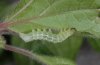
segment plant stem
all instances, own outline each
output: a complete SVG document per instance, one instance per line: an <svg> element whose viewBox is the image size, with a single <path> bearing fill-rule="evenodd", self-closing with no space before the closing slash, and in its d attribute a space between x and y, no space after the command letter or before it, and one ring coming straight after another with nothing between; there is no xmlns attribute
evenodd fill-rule
<svg viewBox="0 0 100 65"><path fill-rule="evenodd" d="M4 49L7 50L15 52L23 55L28 57L33 60L43 65L48 65L43 61L41 60L36 56L37 55L27 50L20 48L16 47L6 44L5 45Z"/></svg>

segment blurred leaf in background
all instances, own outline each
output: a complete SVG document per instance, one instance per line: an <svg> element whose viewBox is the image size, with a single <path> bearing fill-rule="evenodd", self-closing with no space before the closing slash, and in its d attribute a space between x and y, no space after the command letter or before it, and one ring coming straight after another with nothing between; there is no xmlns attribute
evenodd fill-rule
<svg viewBox="0 0 100 65"><path fill-rule="evenodd" d="M0 21L3 22L5 18L6 14L7 16L9 12L13 9L13 5L11 5L15 3L13 3L15 0L0 0ZM12 2L12 1L13 1L13 2Z"/></svg>
<svg viewBox="0 0 100 65"><path fill-rule="evenodd" d="M100 52L100 39L94 38L88 38L88 40L91 45L96 51Z"/></svg>
<svg viewBox="0 0 100 65"><path fill-rule="evenodd" d="M38 55L36 56L40 57L38 58L42 60L49 65L55 65L57 64L52 64L57 62L61 65L64 65L59 63L64 63L64 62L67 63L67 61L69 65L74 65L75 64L75 60L77 52L78 52L82 42L82 37L71 37L63 42L58 44L56 44L45 41L37 40L39 41L34 41L27 43L26 43L18 37L13 37L12 40L13 45L17 47L24 48L22 49L27 49L36 54ZM30 60L24 56L23 56L19 54L14 53L14 56L16 60L16 63L19 65L28 65L26 64L31 65L37 65L35 64L33 63L37 63L32 60ZM62 57L62 61L60 62L60 61ZM18 44L19 43L21 44Z"/></svg>
<svg viewBox="0 0 100 65"><path fill-rule="evenodd" d="M8 5L7 4L6 0L0 0L0 22L3 22L4 19L3 18L6 14L5 14L6 11L5 10ZM0 48L0 53L2 52L2 49ZM1 54L0 55L1 55Z"/></svg>

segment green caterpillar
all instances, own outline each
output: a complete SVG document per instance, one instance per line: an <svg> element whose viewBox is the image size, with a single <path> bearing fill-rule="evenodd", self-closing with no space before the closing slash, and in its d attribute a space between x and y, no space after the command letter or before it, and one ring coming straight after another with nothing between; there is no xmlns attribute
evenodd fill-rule
<svg viewBox="0 0 100 65"><path fill-rule="evenodd" d="M50 28L49 31L44 30L42 31L38 31L32 30L32 33L26 34L21 33L20 36L24 41L29 42L33 40L46 40L50 42L57 43L62 42L63 41L74 33L74 31L70 30L70 29L62 31L61 31L57 34L52 33L53 31L52 32Z"/></svg>
<svg viewBox="0 0 100 65"><path fill-rule="evenodd" d="M62 30L63 34L61 33L55 35L50 32L46 32L42 31L43 32L39 31L33 32L31 31L35 29L35 28L41 30L42 28L45 29L45 28L52 29L50 28L55 29L59 29L61 30L66 29L70 29L74 28L76 31L81 32L86 32L98 37L99 37L100 33L100 30L98 30L100 27L99 21L100 21L98 16L100 12L99 8L100 6L100 0L83 0L85 1L81 0L41 0L43 1L39 0L23 0L19 1L19 2L17 6L10 15L6 17L6 21L16 21L21 20L20 23L25 21L25 20L29 23L25 24L18 24L17 26L17 24L13 26L10 26L9 29L14 31L18 33L21 38L25 40L29 37L30 40L35 40L40 39L37 35L39 35L43 40L51 41L49 40L47 38L54 38L54 37L56 38L55 41L58 42L57 39L57 38L61 39L69 38L66 36L70 36L70 35L66 33L70 33L67 31L63 31ZM62 38L60 36L64 37L62 36L65 35L65 36L66 37ZM49 35L46 38L45 37L45 35ZM33 38L31 39L31 34ZM39 25L34 25L37 24ZM41 35L42 33L42 37ZM51 39L53 40L55 39ZM52 42L53 42L52 40L51 43Z"/></svg>

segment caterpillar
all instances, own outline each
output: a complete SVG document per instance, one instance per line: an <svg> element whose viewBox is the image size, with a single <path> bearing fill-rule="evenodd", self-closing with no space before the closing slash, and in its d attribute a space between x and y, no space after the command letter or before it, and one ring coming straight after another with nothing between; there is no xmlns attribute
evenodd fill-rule
<svg viewBox="0 0 100 65"><path fill-rule="evenodd" d="M58 31L54 31L53 29L48 29L48 31L45 29L42 30L38 29L37 30L33 29L32 32L27 34L21 33L19 35L25 42L29 42L33 40L45 40L50 42L57 43L64 41L66 39L74 33L74 31L70 29ZM55 32L56 32L56 33L55 34Z"/></svg>

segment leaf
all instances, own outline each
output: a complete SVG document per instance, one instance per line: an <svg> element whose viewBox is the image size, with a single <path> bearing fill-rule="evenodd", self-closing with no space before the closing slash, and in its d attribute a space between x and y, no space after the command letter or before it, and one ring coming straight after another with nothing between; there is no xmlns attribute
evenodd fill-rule
<svg viewBox="0 0 100 65"><path fill-rule="evenodd" d="M1 49L4 48L5 41L4 40L0 35L0 47Z"/></svg>
<svg viewBox="0 0 100 65"><path fill-rule="evenodd" d="M8 1L10 0L0 0L0 22L3 22L6 16L10 14L8 14L13 8L12 4L13 6L13 4Z"/></svg>
<svg viewBox="0 0 100 65"><path fill-rule="evenodd" d="M41 34L46 36L46 34L49 36L51 34L51 37L48 38L54 38L52 37L53 35L54 36L52 32L48 31L45 32L44 30L48 29L52 30L51 29L59 30L58 34L56 34L56 38L59 38L61 35L63 38L62 32L69 32L68 31L69 28L71 32L72 33L74 33L75 32L70 29L74 29L77 31L82 32L86 32L98 37L100 35L99 33L100 31L98 29L100 28L100 24L97 24L98 21L99 23L99 16L98 18L99 12L100 12L98 8L100 7L100 3L99 0L83 0L85 1L79 0L41 0L43 1L39 0L21 0L15 9L12 13L11 15L6 18L6 21L14 21L18 23L20 23L21 24L16 24L9 27L9 29L14 31L18 33L19 33L19 34L22 38L23 39L24 39L24 37L28 38L25 36L22 37L22 33L23 34L26 34L28 36L28 34L31 34L32 38L36 38L32 35L34 35L36 31L37 35L39 32L43 32L43 34ZM68 38L69 34L68 35L67 34L65 38ZM64 41L62 40L58 41L60 42ZM35 30L35 32L31 32L34 30ZM30 39L31 41L35 39ZM47 40L49 39L47 39L48 37L46 37L46 39ZM39 37L41 37L40 34ZM43 40L44 38L44 37L42 38ZM70 35L71 36L72 34L70 34ZM65 34L67 33L63 33ZM36 40L38 40L37 38Z"/></svg>
<svg viewBox="0 0 100 65"><path fill-rule="evenodd" d="M100 52L100 39L90 38L88 38L88 40L91 45L96 51Z"/></svg>
<svg viewBox="0 0 100 65"><path fill-rule="evenodd" d="M7 5L3 2L5 1L0 1L0 22L1 22L3 17L5 14L4 15L5 8Z"/></svg>
<svg viewBox="0 0 100 65"><path fill-rule="evenodd" d="M76 65L74 62L63 58L55 57L49 56L37 55L37 57L38 57L42 60L48 65Z"/></svg>
<svg viewBox="0 0 100 65"><path fill-rule="evenodd" d="M19 3L15 9L12 13L12 16L11 16L7 18L9 19L10 18L11 20L11 17L17 13L15 12L20 12L18 11L22 10L20 13L13 18L12 19L20 19L18 20L23 19L24 19L36 16L40 16L40 14L45 15L48 15L53 14L51 15L56 14L61 14L68 11L84 10L88 9L92 10L90 9L97 9L100 5L99 0L91 0L91 3L90 0L83 0L85 1L77 0L41 0L43 1L39 0L34 1L36 0L22 0L20 1L19 2ZM26 8L27 3L28 5ZM24 8L26 9L23 9ZM44 14L43 13L44 11Z"/></svg>
<svg viewBox="0 0 100 65"><path fill-rule="evenodd" d="M5 41L1 35L0 38L0 54L1 54L3 50L1 49L4 49L5 45L4 47L5 43Z"/></svg>
<svg viewBox="0 0 100 65"><path fill-rule="evenodd" d="M72 63L75 62L77 52L79 51L82 41L82 37L78 37L72 36L65 40L66 41L61 42L58 44L54 44L50 42L41 40L34 41L28 42L25 44L25 42L18 37L17 36L13 36L12 39L12 45L20 48L26 49L34 53L36 53L37 56L41 56L40 57L44 62L49 63L57 63L55 61L57 60L52 60L58 58L58 60L59 62L61 58L62 60L67 61L65 62L73 65ZM18 65L28 65L26 64L31 65L37 65L39 64L34 64L35 62L34 61L27 58L26 57L19 54L14 53L14 57ZM50 59L49 61L49 57L51 57ZM52 61L54 62L51 62Z"/></svg>

